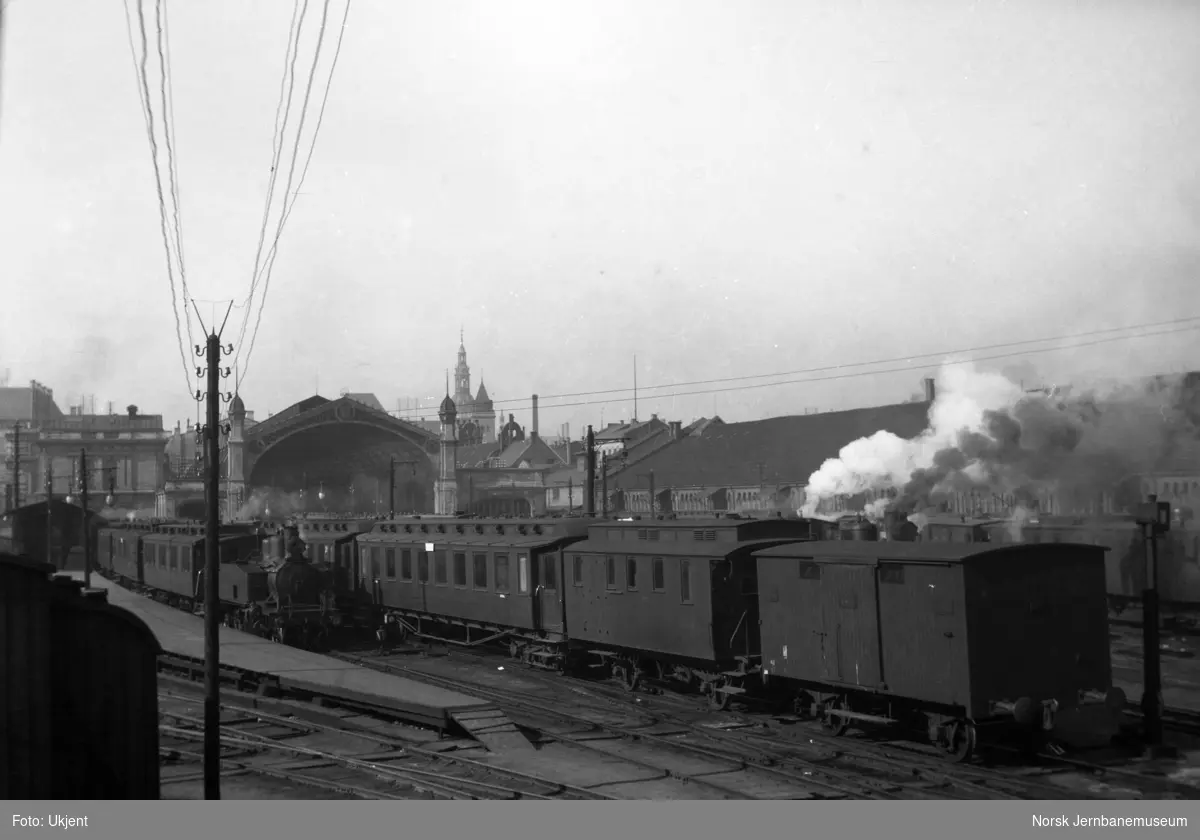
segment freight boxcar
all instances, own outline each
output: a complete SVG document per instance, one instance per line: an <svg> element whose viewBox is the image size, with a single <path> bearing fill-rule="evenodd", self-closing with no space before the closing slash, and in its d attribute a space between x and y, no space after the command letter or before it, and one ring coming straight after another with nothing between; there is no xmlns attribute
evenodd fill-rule
<svg viewBox="0 0 1200 840"><path fill-rule="evenodd" d="M764 669L773 688L793 694L797 712L814 714L839 735L853 722L896 724L923 718L931 740L962 761L976 748L977 726L1014 723L1030 729L1052 729L1055 712L1104 699L1117 711L1125 700L1112 686L1102 547L1069 544L998 546L990 543L810 542L758 551Z"/></svg>
<svg viewBox="0 0 1200 840"><path fill-rule="evenodd" d="M744 520L732 517L710 520L665 519L604 522L590 526L587 540L566 548L568 578L562 582L572 643L632 690L645 672L654 678L678 680L709 695L716 707L724 707L730 695L745 693L744 681L759 668L758 574L751 552L787 541L809 540L820 523L791 519Z"/></svg>
<svg viewBox="0 0 1200 840"><path fill-rule="evenodd" d="M0 704L0 800L159 799L157 658L161 650L151 630L131 612L106 604L103 591L93 591L81 598L79 582L62 576L51 579L52 566L5 554L0 557L0 656L6 701Z"/></svg>
<svg viewBox="0 0 1200 840"><path fill-rule="evenodd" d="M569 518L533 520L443 519L415 518L377 522L371 532L358 536L360 565L356 587L376 604L381 617L403 632L476 644L495 639L508 639L510 653L529 663L552 668L562 666L567 628L566 607L559 582L563 580L562 548L585 537L590 520Z"/></svg>

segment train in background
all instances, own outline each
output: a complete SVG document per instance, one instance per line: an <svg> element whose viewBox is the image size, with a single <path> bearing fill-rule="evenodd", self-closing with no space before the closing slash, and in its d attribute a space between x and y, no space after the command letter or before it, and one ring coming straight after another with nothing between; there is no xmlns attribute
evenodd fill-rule
<svg viewBox="0 0 1200 840"><path fill-rule="evenodd" d="M321 647L345 622L346 616L338 610L328 570L306 558L295 528L261 523L222 524L218 552L220 571L218 582L221 617L226 626L305 647ZM204 610L205 589L206 531L202 524L175 522L132 522L100 528L97 535L96 570L131 590L179 608L198 613Z"/></svg>

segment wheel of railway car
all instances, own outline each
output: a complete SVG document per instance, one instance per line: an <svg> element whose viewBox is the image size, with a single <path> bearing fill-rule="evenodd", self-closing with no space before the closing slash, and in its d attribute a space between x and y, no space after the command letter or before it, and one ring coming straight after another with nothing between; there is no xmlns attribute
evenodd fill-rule
<svg viewBox="0 0 1200 840"><path fill-rule="evenodd" d="M722 678L710 684L708 695L709 705L711 709L718 711L723 711L727 710L730 704L730 695L720 689L728 685L729 680Z"/></svg>
<svg viewBox="0 0 1200 840"><path fill-rule="evenodd" d="M943 747L956 763L960 763L968 761L974 753L977 743L977 733L975 725L971 721L957 720L946 725Z"/></svg>
<svg viewBox="0 0 1200 840"><path fill-rule="evenodd" d="M822 716L821 723L823 728L835 736L843 736L850 727L850 719L837 714L837 711L849 711L849 704L846 698L841 696L826 701Z"/></svg>
<svg viewBox="0 0 1200 840"><path fill-rule="evenodd" d="M522 647L517 641L514 640L509 642L509 655L512 660L520 660Z"/></svg>
<svg viewBox="0 0 1200 840"><path fill-rule="evenodd" d="M635 662L622 667L621 682L622 687L629 692L633 692L637 690L640 684L641 674L639 666Z"/></svg>

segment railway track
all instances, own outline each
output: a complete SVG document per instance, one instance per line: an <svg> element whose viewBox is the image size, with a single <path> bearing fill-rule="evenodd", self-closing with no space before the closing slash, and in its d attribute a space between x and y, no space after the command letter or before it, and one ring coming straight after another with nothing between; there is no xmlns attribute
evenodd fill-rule
<svg viewBox="0 0 1200 840"><path fill-rule="evenodd" d="M786 798L799 792L806 798L865 798L872 799L957 798L968 799L1021 798L1018 791L951 776L944 762L930 761L917 766L909 757L901 761L870 750L846 750L841 744L771 745L714 728L712 713L660 695L653 701L614 689L611 696L597 684L524 670L520 674L554 687L547 691L524 691L433 673L426 669L400 665L386 659L342 654L349 661L465 692L492 701L505 710L513 720L535 731L548 740L634 762L648 770L670 773L728 798L749 799ZM685 768L700 762L691 773Z"/></svg>
<svg viewBox="0 0 1200 840"><path fill-rule="evenodd" d="M297 715L268 712L256 706L256 697L228 697L221 705L222 776L252 775L351 798L382 799L613 799L607 795L532 774L510 771L482 762L444 754L391 735L305 719ZM198 746L203 739L202 698L183 680L173 680L159 691L161 751L165 768L163 785L178 785L202 778Z"/></svg>
<svg viewBox="0 0 1200 840"><path fill-rule="evenodd" d="M868 789L859 796L910 790L907 796L875 796L871 798L916 798L936 790L939 798L992 799L1058 799L1070 794L1072 798L1111 799L1115 789L1127 797L1134 783L1138 795L1196 798L1197 787L1171 780L1159 774L1091 762L1049 751L1034 755L998 745L987 746L1023 759L1019 767L975 763L950 766L934 747L913 742L829 736L817 723L788 721L772 715L725 715L717 721L695 698L648 686L654 698L603 683L574 679L532 669L520 669L520 677L568 692L576 705L583 703L612 717L613 708L651 724L649 729L632 732L618 725L618 736L645 741L666 736L671 747L703 750L759 768L765 765L785 771L811 772L816 763L842 786L855 787L867 779ZM455 650L454 659L474 660L483 673L495 673L500 656ZM545 695L501 689L490 698L503 706L506 698L518 704L545 701ZM1200 714L1172 708L1168 725L1179 730L1195 731ZM389 665L414 678L435 681L447 679L424 668ZM1067 774L1111 778L1115 784L1071 785ZM480 696L480 682L450 679L446 684ZM836 772L846 766L849 776Z"/></svg>

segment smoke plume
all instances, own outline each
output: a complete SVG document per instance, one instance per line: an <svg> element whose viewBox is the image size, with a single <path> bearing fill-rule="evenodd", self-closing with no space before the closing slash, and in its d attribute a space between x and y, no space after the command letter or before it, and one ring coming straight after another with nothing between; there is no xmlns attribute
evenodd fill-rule
<svg viewBox="0 0 1200 840"><path fill-rule="evenodd" d="M154 508L139 508L141 509L129 508L105 507L100 510L98 515L110 523L116 523L123 520L130 521L155 518L156 512Z"/></svg>
<svg viewBox="0 0 1200 840"><path fill-rule="evenodd" d="M1004 375L977 371L970 363L944 365L938 376L938 394L929 412L929 427L908 441L884 430L850 443L809 478L802 515L810 515L824 503L839 497L873 493L880 498L864 506L867 514L878 518L887 508L906 514L930 510L953 494L983 490L1012 497L1019 509L1032 507L1037 499L1054 494L1062 507L1095 500L1102 491L1118 494L1133 476L1159 468L1198 436L1196 427L1184 409L1181 378L1098 388L1076 393L1028 393Z"/></svg>
<svg viewBox="0 0 1200 840"><path fill-rule="evenodd" d="M257 519L288 517L305 511L306 496L300 492L289 493L275 488L259 488L252 491L249 497L236 512L234 520L245 521Z"/></svg>

